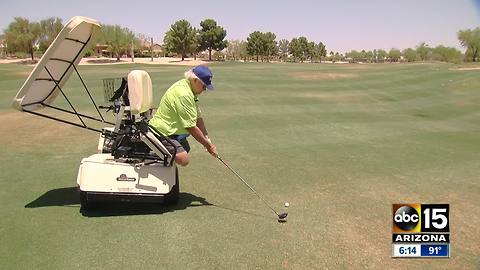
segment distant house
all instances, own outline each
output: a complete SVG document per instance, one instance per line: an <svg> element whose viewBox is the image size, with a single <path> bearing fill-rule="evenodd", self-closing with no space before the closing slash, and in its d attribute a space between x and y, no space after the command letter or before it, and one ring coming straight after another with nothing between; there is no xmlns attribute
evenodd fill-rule
<svg viewBox="0 0 480 270"><path fill-rule="evenodd" d="M152 49L154 57L158 57L163 55L164 49L164 45L156 44L155 43L152 47L151 45L145 42L140 44L141 48L135 49L135 55L137 55L137 52L140 52L140 57L144 57L151 56L151 51L150 46ZM100 56L112 57L109 48L109 46L105 44L97 44L94 49L95 55ZM125 57L130 56L130 51L127 51Z"/></svg>
<svg viewBox="0 0 480 270"><path fill-rule="evenodd" d="M156 43L151 46L147 44L146 45L143 49L142 51L142 55L150 56L153 51L153 53L154 57L158 57L162 56L165 50L164 47L164 45L161 45L157 43Z"/></svg>
<svg viewBox="0 0 480 270"><path fill-rule="evenodd" d="M110 52L108 50L108 45L104 44L97 44L94 49L96 55L99 56L109 56Z"/></svg>
<svg viewBox="0 0 480 270"><path fill-rule="evenodd" d="M154 55L161 56L164 51L164 46L156 43L152 46L152 50L154 54Z"/></svg>

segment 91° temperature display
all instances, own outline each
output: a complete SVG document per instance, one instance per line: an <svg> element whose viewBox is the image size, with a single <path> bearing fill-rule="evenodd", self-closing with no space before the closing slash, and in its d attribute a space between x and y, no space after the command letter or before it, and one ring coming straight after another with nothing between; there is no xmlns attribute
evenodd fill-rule
<svg viewBox="0 0 480 270"><path fill-rule="evenodd" d="M449 244L393 244L393 252L392 257L396 257L425 258L431 257L432 258L448 258L450 253L449 250Z"/></svg>

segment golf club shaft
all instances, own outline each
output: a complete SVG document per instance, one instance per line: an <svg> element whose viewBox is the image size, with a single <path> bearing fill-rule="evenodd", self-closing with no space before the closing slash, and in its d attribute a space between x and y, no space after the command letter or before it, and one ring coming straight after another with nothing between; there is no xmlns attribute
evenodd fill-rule
<svg viewBox="0 0 480 270"><path fill-rule="evenodd" d="M221 157L217 155L217 158L233 173L246 185L249 189L263 201L265 205L269 207L278 217L280 215L269 205L267 201L250 186L242 177L225 162Z"/></svg>

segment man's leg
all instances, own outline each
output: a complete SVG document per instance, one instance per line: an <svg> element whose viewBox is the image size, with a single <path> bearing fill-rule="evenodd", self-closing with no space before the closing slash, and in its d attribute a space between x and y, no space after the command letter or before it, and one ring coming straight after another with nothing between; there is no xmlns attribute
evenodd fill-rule
<svg viewBox="0 0 480 270"><path fill-rule="evenodd" d="M183 140L178 141L181 146L182 147L177 147L177 153L175 157L175 162L180 165L183 166L187 166L189 163L189 156L188 154L190 150L190 146L186 138L182 139ZM178 152L178 151L182 151L183 152Z"/></svg>
<svg viewBox="0 0 480 270"><path fill-rule="evenodd" d="M186 151L182 151L184 152L177 153L175 157L175 161L178 165L183 166L187 166L189 163L189 156L187 152Z"/></svg>

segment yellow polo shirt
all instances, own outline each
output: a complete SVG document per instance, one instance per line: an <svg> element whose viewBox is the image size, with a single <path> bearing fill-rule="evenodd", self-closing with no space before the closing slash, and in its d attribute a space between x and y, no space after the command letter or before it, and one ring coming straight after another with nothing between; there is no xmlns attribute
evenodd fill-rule
<svg viewBox="0 0 480 270"><path fill-rule="evenodd" d="M196 103L197 99L192 90L189 81L186 79L181 79L168 88L161 100L158 108L155 114L149 123L152 126L165 136L187 134L189 134L186 128L190 128L196 126L197 119L200 118L200 111Z"/></svg>

